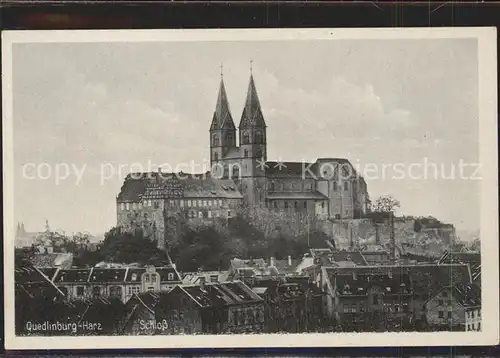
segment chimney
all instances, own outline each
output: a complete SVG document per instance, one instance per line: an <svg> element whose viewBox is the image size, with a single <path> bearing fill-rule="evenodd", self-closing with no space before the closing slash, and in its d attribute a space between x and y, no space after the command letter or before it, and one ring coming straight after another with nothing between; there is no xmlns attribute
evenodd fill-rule
<svg viewBox="0 0 500 358"><path fill-rule="evenodd" d="M276 264L275 257L271 257L270 260L270 266L276 266Z"/></svg>
<svg viewBox="0 0 500 358"><path fill-rule="evenodd" d="M292 266L292 259L290 255L288 255L288 266Z"/></svg>
<svg viewBox="0 0 500 358"><path fill-rule="evenodd" d="M206 281L205 276L200 276L199 279L200 285L200 289L204 290L205 288L205 283Z"/></svg>

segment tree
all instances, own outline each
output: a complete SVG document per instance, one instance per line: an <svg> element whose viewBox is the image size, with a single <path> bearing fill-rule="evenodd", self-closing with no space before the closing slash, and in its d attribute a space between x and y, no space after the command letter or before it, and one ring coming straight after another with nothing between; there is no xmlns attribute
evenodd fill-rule
<svg viewBox="0 0 500 358"><path fill-rule="evenodd" d="M386 195L379 197L375 202L372 207L372 211L378 212L389 213L391 212L394 213L395 209L400 207L400 202L391 196L389 195Z"/></svg>

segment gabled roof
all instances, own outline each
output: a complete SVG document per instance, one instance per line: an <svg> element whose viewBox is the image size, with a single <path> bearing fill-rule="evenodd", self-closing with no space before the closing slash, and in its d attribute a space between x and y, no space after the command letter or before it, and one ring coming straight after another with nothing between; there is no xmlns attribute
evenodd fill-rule
<svg viewBox="0 0 500 358"><path fill-rule="evenodd" d="M175 185L180 189L175 193L181 198L208 199L224 198L241 199L242 196L233 180L227 179L217 179L209 175L202 177L197 175L180 173L172 174L153 172L147 173L139 173L129 174L125 179L117 199L118 202L140 202L143 197L147 197L150 191L155 191L155 198L157 195L157 191L161 193L161 198L165 199L169 198L168 184L170 180L175 181Z"/></svg>
<svg viewBox="0 0 500 358"><path fill-rule="evenodd" d="M93 268L93 269L89 276L89 282L98 283L120 283L124 281L126 273L126 268L116 269L97 268Z"/></svg>
<svg viewBox="0 0 500 358"><path fill-rule="evenodd" d="M241 281L231 281L233 282L215 283L207 283L202 286L200 285L177 285L171 292L182 292L186 295L200 307L202 308L213 307L220 307L238 304L257 302L263 301L260 297Z"/></svg>
<svg viewBox="0 0 500 358"><path fill-rule="evenodd" d="M221 78L217 102L213 117L212 123L210 129L210 130L227 129L235 130L235 126L232 118L228 101L224 83L223 79Z"/></svg>
<svg viewBox="0 0 500 358"><path fill-rule="evenodd" d="M42 295L57 297L64 297L65 295L54 283L50 278L39 269L33 266L23 266L15 269L15 282L16 290L19 290L31 298Z"/></svg>
<svg viewBox="0 0 500 358"><path fill-rule="evenodd" d="M431 297L425 302L427 302L431 300L437 296L440 292L446 289L452 291L451 294L454 299L464 308L476 307L481 306L481 290L479 286L475 284L469 284L465 285L457 284L453 286L444 286L439 290Z"/></svg>
<svg viewBox="0 0 500 358"><path fill-rule="evenodd" d="M262 112L261 107L253 77L251 74L247 94L247 95L239 126L239 128L260 127L265 127L266 125Z"/></svg>

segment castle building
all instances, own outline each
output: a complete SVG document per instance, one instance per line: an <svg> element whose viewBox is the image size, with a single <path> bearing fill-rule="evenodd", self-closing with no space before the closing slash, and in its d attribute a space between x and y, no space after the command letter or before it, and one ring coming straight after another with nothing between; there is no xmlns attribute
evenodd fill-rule
<svg viewBox="0 0 500 358"><path fill-rule="evenodd" d="M222 75L216 105L209 130L210 156L211 171L203 174L165 173L132 173L127 176L116 201L118 226L131 230L142 230L145 236L160 242L165 239L166 223L179 215L190 220L212 221L216 218L231 218L239 207L250 206L314 216L320 219L349 219L362 217L368 211L369 199L366 182L346 158L321 158L313 162L279 162L267 160L267 126L252 73L251 73L245 103L237 130L233 119Z"/></svg>

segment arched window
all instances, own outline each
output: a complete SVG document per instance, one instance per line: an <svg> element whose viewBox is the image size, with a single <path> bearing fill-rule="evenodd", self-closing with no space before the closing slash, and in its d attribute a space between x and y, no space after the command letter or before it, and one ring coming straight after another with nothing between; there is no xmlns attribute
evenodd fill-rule
<svg viewBox="0 0 500 358"><path fill-rule="evenodd" d="M255 142L258 144L262 144L263 142L263 137L262 132L258 131L255 134Z"/></svg>
<svg viewBox="0 0 500 358"><path fill-rule="evenodd" d="M284 203L284 207L287 208L288 208L288 203L286 200Z"/></svg>
<svg viewBox="0 0 500 358"><path fill-rule="evenodd" d="M259 160L260 159L262 158L262 151L259 147L256 152L256 156Z"/></svg>
<svg viewBox="0 0 500 358"><path fill-rule="evenodd" d="M219 138L215 133L213 136L213 146L219 146Z"/></svg>
<svg viewBox="0 0 500 358"><path fill-rule="evenodd" d="M243 135L243 144L249 144L250 142L250 136L248 132L244 132Z"/></svg>
<svg viewBox="0 0 500 358"><path fill-rule="evenodd" d="M244 157L247 158L248 156L248 150L245 149L244 152Z"/></svg>
<svg viewBox="0 0 500 358"><path fill-rule="evenodd" d="M348 182L346 182L348 181L344 182L344 191L348 191Z"/></svg>

